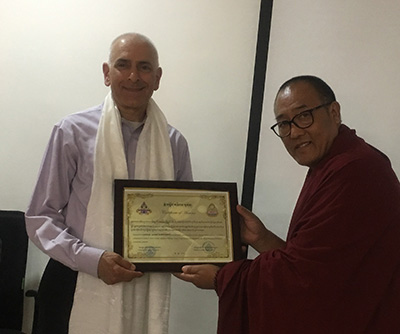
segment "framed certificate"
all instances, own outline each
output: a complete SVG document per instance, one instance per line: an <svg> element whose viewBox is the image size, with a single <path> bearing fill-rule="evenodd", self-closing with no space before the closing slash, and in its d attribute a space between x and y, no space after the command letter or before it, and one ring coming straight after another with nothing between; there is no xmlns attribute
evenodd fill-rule
<svg viewBox="0 0 400 334"><path fill-rule="evenodd" d="M237 194L236 183L206 182L156 181L132 180L115 180L114 233L114 251L136 265L138 271L155 271L178 272L184 264L196 264L209 263L221 266L229 262L243 258L241 247L239 219L236 209L237 201Z"/></svg>

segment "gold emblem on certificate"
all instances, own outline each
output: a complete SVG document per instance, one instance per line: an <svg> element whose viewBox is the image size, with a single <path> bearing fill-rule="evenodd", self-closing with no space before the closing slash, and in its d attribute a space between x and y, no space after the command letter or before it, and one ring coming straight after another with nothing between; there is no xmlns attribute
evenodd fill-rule
<svg viewBox="0 0 400 334"><path fill-rule="evenodd" d="M240 257L240 240L236 209L236 184L233 191L233 184L193 182L151 181L116 180L115 225L115 250L137 266L138 270L167 271L179 270L182 265L190 263L206 263L223 264L234 260ZM229 190L224 190L223 186L229 186Z"/></svg>

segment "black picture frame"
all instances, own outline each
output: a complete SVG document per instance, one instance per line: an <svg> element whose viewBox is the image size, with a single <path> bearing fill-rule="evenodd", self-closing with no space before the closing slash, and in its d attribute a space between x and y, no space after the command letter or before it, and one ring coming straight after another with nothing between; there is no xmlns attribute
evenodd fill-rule
<svg viewBox="0 0 400 334"><path fill-rule="evenodd" d="M158 272L180 272L183 265L188 264L213 264L221 266L229 262L241 259L246 255L242 251L240 236L240 229L239 216L236 209L238 203L237 188L236 183L230 182L206 182L166 181L119 179L114 180L114 181L114 251L134 263L138 271L147 272L151 271ZM153 259L144 257L132 258L127 257L124 253L125 246L124 243L124 224L127 224L127 218L124 213L127 210L125 200L125 195L130 191L135 191L138 189L151 192L167 190L172 193L176 192L180 195L186 191L196 191L210 193L225 193L228 203L230 221L227 222L231 234L227 241L229 244L229 254L230 260L226 261L219 259L215 262L213 258L207 258L200 260L193 260L186 258L169 259L167 262L161 261L155 263Z"/></svg>

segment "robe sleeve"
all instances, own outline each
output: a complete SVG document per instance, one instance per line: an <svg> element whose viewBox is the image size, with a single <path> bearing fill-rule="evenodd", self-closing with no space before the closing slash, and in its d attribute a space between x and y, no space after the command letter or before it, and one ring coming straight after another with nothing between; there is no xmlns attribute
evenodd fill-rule
<svg viewBox="0 0 400 334"><path fill-rule="evenodd" d="M217 292L220 298L219 334L250 333L300 333L355 333L367 328L390 284L394 272L400 261L398 242L400 238L399 183L387 162L382 159L356 159L344 164L335 160L319 174L306 181L294 213L286 248L262 253L256 259L231 263L222 268L217 277Z"/></svg>

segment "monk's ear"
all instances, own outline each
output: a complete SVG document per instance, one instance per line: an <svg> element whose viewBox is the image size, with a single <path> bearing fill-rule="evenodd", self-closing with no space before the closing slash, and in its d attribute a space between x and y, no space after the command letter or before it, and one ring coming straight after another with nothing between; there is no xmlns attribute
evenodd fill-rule
<svg viewBox="0 0 400 334"><path fill-rule="evenodd" d="M336 124L341 124L341 109L340 104L336 101L334 101L330 106L329 110L332 117Z"/></svg>
<svg viewBox="0 0 400 334"><path fill-rule="evenodd" d="M107 87L111 85L111 81L109 75L110 72L110 68L109 64L105 62L102 67L104 79L104 83Z"/></svg>

